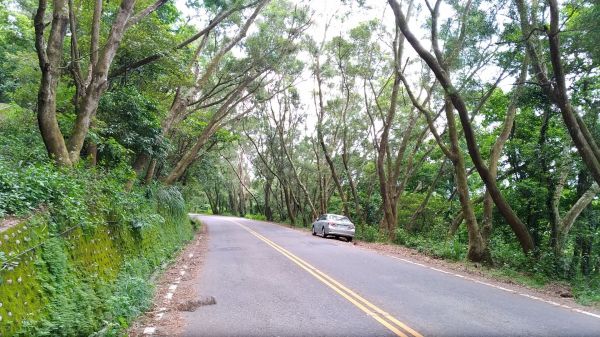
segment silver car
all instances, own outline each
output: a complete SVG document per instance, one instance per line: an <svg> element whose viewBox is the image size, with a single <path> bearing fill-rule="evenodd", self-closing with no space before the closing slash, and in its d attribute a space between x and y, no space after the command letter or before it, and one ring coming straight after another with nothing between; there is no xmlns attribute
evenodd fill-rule
<svg viewBox="0 0 600 337"><path fill-rule="evenodd" d="M355 232L355 227L348 217L340 215L332 214L322 214L312 225L312 234L315 235L320 234L324 239L329 235L337 237L345 237L348 242L351 242L354 236Z"/></svg>

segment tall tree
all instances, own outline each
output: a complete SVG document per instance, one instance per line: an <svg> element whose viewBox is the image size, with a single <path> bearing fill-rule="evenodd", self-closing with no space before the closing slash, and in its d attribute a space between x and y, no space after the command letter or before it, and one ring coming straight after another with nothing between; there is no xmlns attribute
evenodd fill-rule
<svg viewBox="0 0 600 337"><path fill-rule="evenodd" d="M439 49L434 46L435 56L425 49L417 37L413 34L408 25L403 11L396 0L388 0L395 16L397 25L412 46L418 54L433 72L448 98L458 113L463 130L469 154L478 172L496 205L502 215L512 228L525 252L531 252L534 248L534 243L527 228L515 213L502 194L488 168L482 159L471 123L468 109L463 98L453 85L448 74L440 62L441 58ZM435 7L439 7L439 0Z"/></svg>
<svg viewBox="0 0 600 337"><path fill-rule="evenodd" d="M127 29L139 22L164 4L167 0L159 0L134 14L135 0L122 0L114 18L104 44L100 46L100 32L102 25L103 1L99 0L95 1L93 18L91 22L91 36L88 73L84 78L80 68L81 56L77 36L77 18L72 0L54 0L52 4L53 15L48 36L45 39L47 0L39 0L36 14L34 20L37 51L40 69L42 74L38 94L38 124L49 155L60 165L71 166L77 162L93 117L96 112L101 95L106 91L108 84L108 72ZM71 34L71 69L77 90L75 102L76 120L67 141L59 128L56 113L56 101L57 87L60 80L64 42L68 27Z"/></svg>

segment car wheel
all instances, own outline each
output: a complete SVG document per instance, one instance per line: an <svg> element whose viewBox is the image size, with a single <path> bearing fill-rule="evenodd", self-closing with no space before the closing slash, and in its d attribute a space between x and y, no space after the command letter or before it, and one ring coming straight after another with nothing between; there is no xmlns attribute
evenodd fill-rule
<svg viewBox="0 0 600 337"><path fill-rule="evenodd" d="M325 238L328 236L326 235L324 227L322 229L322 237Z"/></svg>
<svg viewBox="0 0 600 337"><path fill-rule="evenodd" d="M316 236L316 233L315 228L316 227L312 226L312 235L315 236Z"/></svg>
<svg viewBox="0 0 600 337"><path fill-rule="evenodd" d="M347 242L352 242L353 240L353 238L351 237L347 237Z"/></svg>

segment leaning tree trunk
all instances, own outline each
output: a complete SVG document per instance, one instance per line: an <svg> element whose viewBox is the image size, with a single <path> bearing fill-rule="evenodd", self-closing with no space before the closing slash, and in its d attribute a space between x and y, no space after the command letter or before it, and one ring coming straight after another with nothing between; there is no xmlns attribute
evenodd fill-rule
<svg viewBox="0 0 600 337"><path fill-rule="evenodd" d="M285 186L282 185L283 192L285 201L285 204L288 216L290 220L291 225L295 225L296 219L295 214L292 203L292 198L290 195L290 191L291 193L289 186L285 185Z"/></svg>
<svg viewBox="0 0 600 337"><path fill-rule="evenodd" d="M377 148L376 167L380 188L380 192L383 203L382 207L384 215L382 222L383 227L389 239L393 241L395 238L395 230L397 219L397 206L394 201L394 188L395 182L390 182L387 178L385 167L385 161L387 153L389 149L389 133L395 117L401 76L399 62L399 51L400 47L399 40L399 32L396 28L396 33L393 45L394 53L394 79L390 101L390 105L385 117L382 134Z"/></svg>
<svg viewBox="0 0 600 337"><path fill-rule="evenodd" d="M135 24L161 6L165 4L167 0L159 0L147 7L134 17L131 17L136 0L122 0L118 11L112 22L111 29L99 55L99 35L101 21L102 1L95 1L92 23L92 35L90 41L91 46L89 71L86 79L82 78L79 67L80 57L77 42L76 18L72 10L73 1L53 0L53 16L47 46L44 45L44 30L46 26L44 19L47 6L47 0L38 0L38 8L34 19L35 33L35 44L42 75L38 95L38 122L41 134L49 156L62 166L71 166L79 160L91 122L98 107L100 98L106 89L108 72L124 34L127 28ZM56 117L56 90L60 77L60 69L62 61L63 47L67 26L70 22L71 28L71 53L70 68L74 74L73 79L75 83L77 96L75 101L77 106L77 115L74 127L67 143L59 128Z"/></svg>
<svg viewBox="0 0 600 337"><path fill-rule="evenodd" d="M460 121L463 128L469 154L481 178L493 199L498 209L515 234L524 252L528 253L534 250L535 245L527 227L516 214L503 196L480 155L479 150L471 124L468 110L466 105L462 98L456 89L452 84L448 75L437 61L434 56L425 49L414 34L410 31L403 13L397 1L395 0L388 0L395 15L396 23L419 56L421 57L433 72L446 94L451 100L455 108L458 112Z"/></svg>
<svg viewBox="0 0 600 337"><path fill-rule="evenodd" d="M453 155L451 159L454 167L454 172L456 183L457 192L461 206L462 213L468 230L468 252L467 256L470 261L477 262L482 262L491 263L491 256L488 247L482 236L469 195L469 189L464 159L458 140L458 134L455 121L454 110L450 100L447 96L445 102L445 107L450 143L450 150Z"/></svg>
<svg viewBox="0 0 600 337"><path fill-rule="evenodd" d="M277 127L282 149L292 169L296 181L300 187L307 201L310 208L312 217L314 218L318 217L316 209L308 191L305 185L299 175L295 165L285 143L283 125L279 125ZM282 123L283 124L283 121L279 121Z"/></svg>
<svg viewBox="0 0 600 337"><path fill-rule="evenodd" d="M203 131L202 135L198 138L194 146L187 152L184 155L176 164L175 166L166 178L164 178L163 182L168 185L172 185L184 174L187 169L194 161L197 155L204 145L208 142L209 138L213 132Z"/></svg>
<svg viewBox="0 0 600 337"><path fill-rule="evenodd" d="M414 230L416 226L417 218L424 212L433 193L437 187L438 182L444 173L445 168L448 160L446 158L440 166L439 170L434 179L429 187L426 195L422 202L419 205L415 211L412 215L408 223L409 225L409 230Z"/></svg>
<svg viewBox="0 0 600 337"><path fill-rule="evenodd" d="M489 168L490 174L494 180L497 178L498 162L505 144L509 137L514 124L518 101L521 95L523 85L527 77L528 61L528 57L525 56L521 66L520 74L517 80L516 86L513 91L503 124L501 132L491 149L489 160ZM493 204L493 200L489 192L486 190L483 203L484 208L483 215L482 235L483 235L485 241L487 242L491 234L492 228Z"/></svg>

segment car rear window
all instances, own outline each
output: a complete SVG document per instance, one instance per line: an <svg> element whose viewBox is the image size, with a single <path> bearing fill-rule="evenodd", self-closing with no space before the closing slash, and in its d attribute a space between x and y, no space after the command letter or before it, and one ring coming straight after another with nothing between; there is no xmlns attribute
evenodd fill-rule
<svg viewBox="0 0 600 337"><path fill-rule="evenodd" d="M350 222L350 219L345 216L335 215L329 215L330 219L337 221L344 222Z"/></svg>

